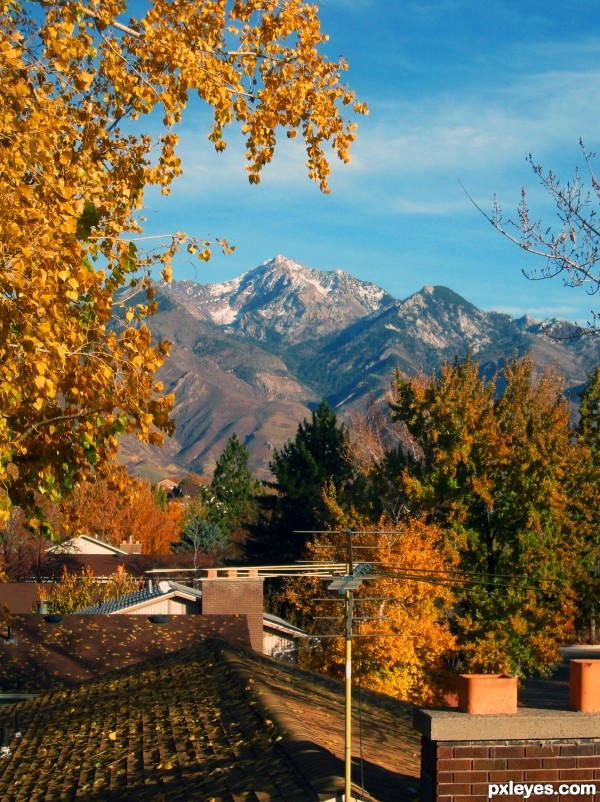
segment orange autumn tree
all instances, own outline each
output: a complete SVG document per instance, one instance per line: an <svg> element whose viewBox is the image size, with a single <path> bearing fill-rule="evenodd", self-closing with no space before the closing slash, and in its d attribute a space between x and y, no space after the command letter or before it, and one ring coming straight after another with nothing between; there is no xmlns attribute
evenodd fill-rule
<svg viewBox="0 0 600 802"><path fill-rule="evenodd" d="M121 433L134 433L145 442L158 443L173 427L170 416L173 400L153 378L169 350L165 342L154 343L144 319L156 309L149 273L153 268L169 281L172 259L181 245L204 261L210 257L211 243L188 240L181 232L156 242L157 249L141 251L141 212L146 187L159 186L164 194L181 170L175 129L192 94L213 108L213 123L207 135L218 151L226 147L226 127L235 123L245 137L249 181L258 183L261 169L273 158L279 130L305 141L308 174L326 193L329 170L326 146L347 162L355 127L344 111L365 112L340 79L346 63L328 60L320 50L327 37L321 32L316 6L297 0L199 0L193 3L152 0L141 18L121 20L128 8L123 0L59 0L40 3L0 0L0 495L0 515L7 521L12 504L28 509L30 527L50 530L33 498L36 492L56 503L89 474L108 476ZM146 291L130 303L114 294L124 288Z"/></svg>
<svg viewBox="0 0 600 802"><path fill-rule="evenodd" d="M141 544L143 554L162 554L171 552L171 545L178 541L183 509L181 504L171 503L162 508L148 483L128 477L124 481L130 486L125 496L120 490L103 481L82 484L67 502L66 513L69 529L76 529L118 547L124 542L135 542Z"/></svg>
<svg viewBox="0 0 600 802"><path fill-rule="evenodd" d="M111 600L135 591L140 588L140 581L126 572L122 566L118 566L105 582L98 580L89 566L82 569L79 574L71 573L64 567L60 580L52 585L51 589L47 591L45 586L38 586L41 600L46 602L48 612L52 614L70 614L96 603Z"/></svg>
<svg viewBox="0 0 600 802"><path fill-rule="evenodd" d="M382 577L365 581L355 595L355 617L374 619L354 624L354 670L362 686L415 703L429 703L442 701L448 688L448 661L453 657L456 641L450 630L449 619L455 601L452 590L448 585L398 578L404 569L413 575L421 571L448 572L455 563L455 556L445 544L439 527L415 521L395 525L384 517L376 525L363 526L363 521L354 511L344 512L332 495L325 499L332 514L332 528L343 530L349 527L367 534L353 534L353 544L361 549L355 552L355 562L373 565L370 573ZM305 667L339 677L344 677L344 641L343 607L338 593L326 593L321 579L294 579L287 582L284 600L301 614L306 629L312 635L322 635L319 645L301 652L301 662ZM319 561L331 559L337 562L344 560L344 535L320 535L308 548L308 557ZM336 621L318 620L318 616L337 616ZM331 601L322 601L324 596L330 596Z"/></svg>

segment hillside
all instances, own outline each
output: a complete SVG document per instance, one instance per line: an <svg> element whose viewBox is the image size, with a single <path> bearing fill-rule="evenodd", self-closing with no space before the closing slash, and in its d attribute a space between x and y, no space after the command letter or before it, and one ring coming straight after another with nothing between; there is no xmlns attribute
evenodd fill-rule
<svg viewBox="0 0 600 802"><path fill-rule="evenodd" d="M538 322L480 310L446 287L428 287L404 300L397 300L372 283L360 281L341 271L317 271L279 255L229 282L204 285L189 281L157 284L158 312L148 323L157 337L165 337L173 343L171 357L159 373L167 391L175 393L176 434L161 450L125 438L121 459L134 470L153 480L190 471L209 475L229 436L235 431L251 452L251 467L257 476L267 477L270 453L294 436L298 424L321 398L327 398L341 414L386 391L397 366L407 374L438 369L444 361L471 352L480 362L485 373L491 375L513 356L529 355L540 368L555 364L565 378L567 390L575 397L588 372L600 359L600 338L554 341L543 330L557 321Z"/></svg>

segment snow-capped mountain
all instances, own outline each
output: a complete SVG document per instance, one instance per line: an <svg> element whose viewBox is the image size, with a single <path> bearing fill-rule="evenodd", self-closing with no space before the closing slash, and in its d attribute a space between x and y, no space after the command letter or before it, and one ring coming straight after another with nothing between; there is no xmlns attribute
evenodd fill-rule
<svg viewBox="0 0 600 802"><path fill-rule="evenodd" d="M525 318L517 320L505 314L482 311L446 287L425 287L405 300L397 300L380 288L339 271L319 271L299 264L280 255L228 282L204 285L189 281L157 285L158 313L148 322L155 335L173 341L171 356L159 373L167 391L175 393L176 435L160 450L128 441L123 446L124 459L135 469L154 478L189 470L208 474L234 430L251 451L251 466L258 476L268 477L268 463L273 450L294 436L298 423L310 413L310 407L326 397L343 417L348 409L386 391L397 367L407 374L437 371L444 361L471 354L480 362L482 371L490 376L512 357L529 355L539 367L556 365L573 395L586 379L586 375L600 360L600 338L557 341L546 336L544 324ZM558 322L548 321L546 325L561 328Z"/></svg>
<svg viewBox="0 0 600 802"><path fill-rule="evenodd" d="M164 285L160 288L169 297L182 305L194 316L252 337L258 341L282 341L293 343L316 339L395 303L393 297L374 284L356 279L340 270L321 271L300 265L292 260L280 255L232 280L218 284L201 285L190 281Z"/></svg>

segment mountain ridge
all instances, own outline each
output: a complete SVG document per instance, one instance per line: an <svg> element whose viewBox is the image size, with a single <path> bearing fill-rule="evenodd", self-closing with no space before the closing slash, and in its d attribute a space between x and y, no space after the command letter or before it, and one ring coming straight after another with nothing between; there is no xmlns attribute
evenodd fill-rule
<svg viewBox="0 0 600 802"><path fill-rule="evenodd" d="M328 399L341 416L387 391L397 366L406 374L437 371L445 361L471 353L488 376L500 369L512 357L529 355L540 369L556 364L572 394L585 382L586 375L600 360L600 338L555 343L543 331L543 326L561 326L557 320L542 322L481 310L447 287L430 285L400 301L372 282L361 281L340 270L320 271L279 255L227 282L207 284L186 281L155 285L159 312L146 321L155 336L172 340L171 357L158 372L167 392L175 392L176 434L162 450L125 439L122 459L133 471L151 476L153 481L161 474L191 471L209 475L229 436L235 431L251 452L250 467L261 479L269 476L268 464L272 451L294 436L299 423L322 398Z"/></svg>

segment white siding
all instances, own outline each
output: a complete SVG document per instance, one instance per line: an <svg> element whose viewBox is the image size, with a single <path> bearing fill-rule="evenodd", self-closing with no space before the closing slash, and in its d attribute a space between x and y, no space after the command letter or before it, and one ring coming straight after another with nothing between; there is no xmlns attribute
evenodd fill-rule
<svg viewBox="0 0 600 802"><path fill-rule="evenodd" d="M296 639L279 631L267 629L266 626L263 630L263 651L266 655L288 662L297 662L297 646Z"/></svg>

